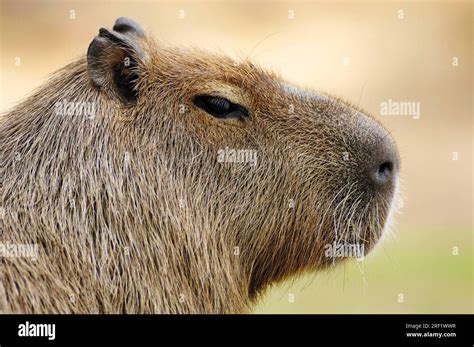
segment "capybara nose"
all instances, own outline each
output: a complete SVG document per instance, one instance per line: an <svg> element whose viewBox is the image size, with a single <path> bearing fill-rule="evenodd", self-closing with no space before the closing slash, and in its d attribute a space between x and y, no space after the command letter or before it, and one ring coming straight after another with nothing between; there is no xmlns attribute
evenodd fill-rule
<svg viewBox="0 0 474 347"><path fill-rule="evenodd" d="M379 140L378 148L375 152L370 165L369 166L369 174L370 178L377 190L383 190L392 189L396 183L397 179L399 163L397 150L392 140L389 137L385 136Z"/></svg>

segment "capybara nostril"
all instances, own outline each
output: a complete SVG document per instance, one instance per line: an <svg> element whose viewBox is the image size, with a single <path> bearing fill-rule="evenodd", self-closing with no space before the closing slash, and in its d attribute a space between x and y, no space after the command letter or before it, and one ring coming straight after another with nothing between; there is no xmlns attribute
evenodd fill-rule
<svg viewBox="0 0 474 347"><path fill-rule="evenodd" d="M347 172L358 172L361 189L366 190L367 194L371 195L375 193L380 198L384 200L391 201L396 191L398 179L398 174L400 170L400 161L397 146L390 133L378 122L369 115L360 112L352 122L357 125L351 132L354 140L347 147L352 154L352 160L346 163L346 168Z"/></svg>
<svg viewBox="0 0 474 347"><path fill-rule="evenodd" d="M396 150L391 143L384 143L382 152L379 156L375 156L371 165L369 169L369 175L371 180L374 184L377 190L385 191L394 189L395 184L397 179L398 169L398 161L396 153Z"/></svg>
<svg viewBox="0 0 474 347"><path fill-rule="evenodd" d="M374 176L377 182L381 184L384 184L388 182L391 178L393 170L394 164L390 161L386 161L379 165L379 166Z"/></svg>

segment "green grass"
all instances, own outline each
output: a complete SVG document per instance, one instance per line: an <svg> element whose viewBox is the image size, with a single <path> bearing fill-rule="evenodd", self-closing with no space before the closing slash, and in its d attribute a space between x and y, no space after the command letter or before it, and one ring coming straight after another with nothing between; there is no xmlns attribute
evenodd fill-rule
<svg viewBox="0 0 474 347"><path fill-rule="evenodd" d="M472 233L469 229L447 230L408 230L397 232L397 240L387 240L372 254L362 262L351 260L323 273L307 275L293 281L280 284L270 290L256 308L254 313L473 313ZM459 255L453 255L453 245L459 248ZM294 302L289 302L289 294L293 294ZM398 302L399 294L403 294L403 302Z"/></svg>

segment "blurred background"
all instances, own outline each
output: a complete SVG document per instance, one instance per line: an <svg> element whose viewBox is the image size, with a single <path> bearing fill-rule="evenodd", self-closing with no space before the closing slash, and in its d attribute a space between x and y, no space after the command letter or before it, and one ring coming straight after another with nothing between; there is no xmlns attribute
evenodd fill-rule
<svg viewBox="0 0 474 347"><path fill-rule="evenodd" d="M472 313L474 305L473 276L473 203L473 123L472 118L473 78L473 1L426 2L350 1L331 2L239 1L36 1L1 0L0 26L1 90L0 111L4 112L46 80L49 74L86 52L88 45L101 26L112 27L116 17L123 16L133 18L158 39L178 45L189 44L239 57L247 55L260 64L278 71L288 81L337 95L368 110L389 129L397 141L402 159L402 192L393 237L389 237L362 262L349 261L328 272L308 275L276 286L268 291L255 309L255 313ZM381 116L380 104L389 100L419 102L421 114L419 120L409 116Z"/></svg>

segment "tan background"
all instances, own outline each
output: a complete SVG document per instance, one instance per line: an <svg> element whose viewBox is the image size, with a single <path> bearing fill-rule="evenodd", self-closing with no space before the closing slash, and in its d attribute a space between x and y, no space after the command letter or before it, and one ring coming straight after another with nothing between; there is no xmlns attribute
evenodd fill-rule
<svg viewBox="0 0 474 347"><path fill-rule="evenodd" d="M272 288L255 312L473 312L472 157L472 87L473 3L468 1L432 2L290 2L258 1L209 2L133 1L1 1L1 91L0 110L5 111L43 82L49 74L85 52L88 45L101 26L111 27L118 16L127 16L135 19L158 39L177 44L190 44L239 56L250 56L260 64L278 71L289 81L332 93L360 105L381 120L392 132L398 143L402 158L402 175L403 205L397 218L395 237L388 240L363 263L350 262L328 273L313 275ZM421 118L416 120L409 117L379 116L380 103L387 100L421 102ZM21 57L21 66L15 66L15 57ZM452 66L453 57L458 57L459 66ZM179 10L184 10L184 19L179 19ZM453 160L453 152L458 152L459 160ZM459 255L453 255L453 247L458 247ZM294 11L294 19L288 19L290 10ZM344 67L343 58L349 58L349 64ZM399 302L399 294L403 294L403 302ZM75 18L71 19L71 11L75 11Z"/></svg>

